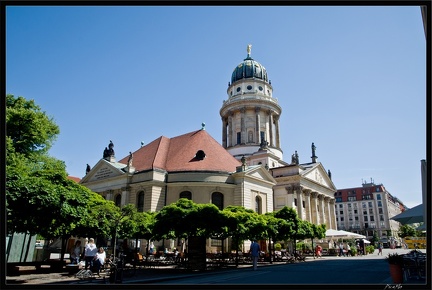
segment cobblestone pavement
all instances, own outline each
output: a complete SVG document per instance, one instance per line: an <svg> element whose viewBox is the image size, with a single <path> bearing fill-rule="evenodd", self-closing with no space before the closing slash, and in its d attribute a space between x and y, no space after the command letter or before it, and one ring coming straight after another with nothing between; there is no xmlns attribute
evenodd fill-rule
<svg viewBox="0 0 432 290"><path fill-rule="evenodd" d="M95 277L91 279L81 280L75 277L75 274L71 274L67 272L50 273L48 269L42 269L42 271L37 273L29 267L28 269L21 267L19 276L6 276L6 286L11 285L26 285L49 284L102 284L100 283L109 284L109 278L105 272L101 272L100 277ZM134 283L167 279L168 276L171 279L181 278L192 274L183 270L174 269L174 266L167 266L154 269L137 269L132 278L125 278L123 283ZM315 260L311 255L306 258L306 262L311 262L321 260L346 259L384 259L390 253L405 254L411 250L406 249L383 249L383 255L377 255L377 249L374 254L370 254L363 256L348 257L326 256ZM279 265L282 263L276 262L272 263L260 263L259 266L266 266ZM214 273L218 271L224 271L229 270L225 268L220 270L212 270L206 271L206 275L211 272ZM241 265L240 263L239 268L244 268L251 267L251 264ZM392 284L390 276L387 283ZM426 252L426 250L421 250L422 252Z"/></svg>

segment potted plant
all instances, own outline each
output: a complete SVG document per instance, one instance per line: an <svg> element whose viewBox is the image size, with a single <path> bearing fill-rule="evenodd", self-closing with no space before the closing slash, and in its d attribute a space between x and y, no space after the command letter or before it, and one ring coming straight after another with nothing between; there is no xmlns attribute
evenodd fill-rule
<svg viewBox="0 0 432 290"><path fill-rule="evenodd" d="M403 255L399 255L398 253L390 253L386 258L387 262L389 263L390 273L394 283L399 284L403 282Z"/></svg>

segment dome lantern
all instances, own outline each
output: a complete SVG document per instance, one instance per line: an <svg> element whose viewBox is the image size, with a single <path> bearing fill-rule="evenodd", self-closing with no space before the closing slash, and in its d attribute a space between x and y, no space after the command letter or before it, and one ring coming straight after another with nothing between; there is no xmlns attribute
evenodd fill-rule
<svg viewBox="0 0 432 290"><path fill-rule="evenodd" d="M251 78L260 79L268 83L269 83L267 73L265 68L258 62L254 60L251 56L251 49L252 45L250 43L247 47L247 56L234 70L232 74L231 81L231 85L237 81L244 79L249 79Z"/></svg>

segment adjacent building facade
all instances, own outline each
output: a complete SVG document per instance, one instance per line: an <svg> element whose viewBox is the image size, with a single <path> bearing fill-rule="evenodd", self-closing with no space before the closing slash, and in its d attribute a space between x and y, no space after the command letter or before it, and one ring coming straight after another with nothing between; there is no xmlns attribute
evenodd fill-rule
<svg viewBox="0 0 432 290"><path fill-rule="evenodd" d="M397 242L398 238L399 222L389 219L402 212L405 208L402 202L388 192L382 184L375 184L372 180L368 183L364 182L361 187L338 189L334 195L335 199L337 228L365 235L369 240L375 235L383 242L387 244L393 242Z"/></svg>

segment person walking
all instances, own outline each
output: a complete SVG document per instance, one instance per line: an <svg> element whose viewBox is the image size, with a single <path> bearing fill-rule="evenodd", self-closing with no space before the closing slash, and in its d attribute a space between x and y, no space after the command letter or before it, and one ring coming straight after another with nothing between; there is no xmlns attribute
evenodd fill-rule
<svg viewBox="0 0 432 290"><path fill-rule="evenodd" d="M88 243L85 246L85 251L84 255L85 259L85 268L87 271L87 269L90 265L90 269L94 268L93 267L93 264L94 258L98 250L94 242L94 238L90 238Z"/></svg>
<svg viewBox="0 0 432 290"><path fill-rule="evenodd" d="M351 248L348 242L347 244L347 256L353 256L352 251L351 253Z"/></svg>
<svg viewBox="0 0 432 290"><path fill-rule="evenodd" d="M250 252L252 259L253 265L253 269L254 271L257 270L257 264L260 252L260 247L258 243L254 240L253 240L251 245L250 248Z"/></svg>
<svg viewBox="0 0 432 290"><path fill-rule="evenodd" d="M344 251L344 247L342 242L340 242L339 247L339 254L340 258L341 256L345 256Z"/></svg>
<svg viewBox="0 0 432 290"><path fill-rule="evenodd" d="M316 258L321 258L322 256L322 247L320 245L316 245L315 250L315 254Z"/></svg>
<svg viewBox="0 0 432 290"><path fill-rule="evenodd" d="M380 253L382 257L382 252L383 245L380 241L378 244L378 255L380 255Z"/></svg>

